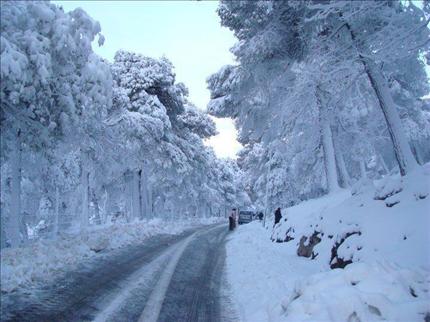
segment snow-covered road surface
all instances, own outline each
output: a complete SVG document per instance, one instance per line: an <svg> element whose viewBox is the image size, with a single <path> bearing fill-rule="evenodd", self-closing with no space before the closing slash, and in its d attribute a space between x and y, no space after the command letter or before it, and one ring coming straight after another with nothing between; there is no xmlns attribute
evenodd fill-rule
<svg viewBox="0 0 430 322"><path fill-rule="evenodd" d="M144 244L108 252L100 259L82 264L76 271L70 272L61 278L53 281L51 285L27 291L19 291L12 293L2 294L2 321L215 321L226 321L233 320L232 313L224 309L230 307L226 283L224 279L225 240L228 233L226 225L214 225L187 231L178 236L162 235L148 239Z"/></svg>

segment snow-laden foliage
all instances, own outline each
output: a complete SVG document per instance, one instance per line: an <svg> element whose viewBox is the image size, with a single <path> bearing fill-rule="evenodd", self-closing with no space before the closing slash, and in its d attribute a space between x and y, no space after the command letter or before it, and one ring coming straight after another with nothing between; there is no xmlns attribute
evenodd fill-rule
<svg viewBox="0 0 430 322"><path fill-rule="evenodd" d="M208 110L214 116L234 118L239 134L239 140L246 148L240 153L239 162L247 177L246 187L257 206L268 210L296 203L371 178L378 178L398 169L403 176L430 159L428 143L430 127L427 103L422 97L429 93L429 87L425 67L429 49L429 7L418 8L416 3L408 1L297 1L221 1L218 11L222 24L232 30L239 40L232 50L238 61L237 65L224 67L207 79L211 95Z"/></svg>
<svg viewBox="0 0 430 322"><path fill-rule="evenodd" d="M18 246L27 240L42 237L55 238L59 233L79 227L82 232L90 226L116 222L129 222L136 219L159 217L174 219L181 217L198 217L224 214L227 208L241 205L249 201L243 191L241 172L234 163L217 159L213 151L204 144L204 140L216 134L215 124L207 114L197 109L187 100L188 91L184 84L176 83L173 65L165 58L157 59L121 50L116 53L113 63L108 63L93 53L91 45L98 37L98 44L103 45L100 25L79 8L66 14L62 8L48 2L30 1L9 1L1 3L1 208L2 246Z"/></svg>

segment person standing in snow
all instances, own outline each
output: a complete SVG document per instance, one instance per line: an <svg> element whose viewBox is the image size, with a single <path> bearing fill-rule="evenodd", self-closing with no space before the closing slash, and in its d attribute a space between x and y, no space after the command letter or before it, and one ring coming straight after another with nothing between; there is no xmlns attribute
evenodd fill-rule
<svg viewBox="0 0 430 322"><path fill-rule="evenodd" d="M274 226L279 223L282 217L281 210L281 209L282 208L278 207L275 212L275 219Z"/></svg>
<svg viewBox="0 0 430 322"><path fill-rule="evenodd" d="M234 228L234 222L233 213L231 213L228 218L229 218L229 229L231 232Z"/></svg>
<svg viewBox="0 0 430 322"><path fill-rule="evenodd" d="M260 221L263 220L264 214L261 212L259 212L257 216Z"/></svg>
<svg viewBox="0 0 430 322"><path fill-rule="evenodd" d="M237 218L236 213L236 208L233 208L230 216L232 217L232 231L236 226L236 221L237 220L236 216Z"/></svg>

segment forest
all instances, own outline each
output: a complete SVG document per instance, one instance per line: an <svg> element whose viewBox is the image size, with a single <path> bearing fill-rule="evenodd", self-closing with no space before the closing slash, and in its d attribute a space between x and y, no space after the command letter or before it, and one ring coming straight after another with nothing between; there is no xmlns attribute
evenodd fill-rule
<svg viewBox="0 0 430 322"><path fill-rule="evenodd" d="M424 97L430 92L426 67L429 58L429 2L424 2L424 8L418 8L413 2L379 1L316 1L290 2L276 1L250 2L225 2L221 4L218 11L223 25L233 30L239 42L232 49L239 63L234 66L226 66L208 79L212 97L207 110L213 115L233 118L239 131L239 140L245 148L239 152L238 163L244 173L245 185L252 200L265 208L274 209L278 206L290 206L367 180L380 178L384 175L398 173L404 176L418 165L428 162L430 157L429 99Z"/></svg>
<svg viewBox="0 0 430 322"><path fill-rule="evenodd" d="M180 16L191 31L200 31L193 6L210 11L211 19L217 19L216 32L228 32L234 41L231 64L220 64L206 78L208 106L198 106L192 101L191 81L183 82L168 55L157 58L142 52L117 48L111 61L96 52L109 38L98 21L80 7L66 10L59 1L1 1L0 90L1 321L195 321L298 322L430 321L430 1L386 1L284 0L220 1L212 8L205 2L80 2L102 18L127 12L126 19L145 10L157 13L147 31L156 35L162 28L173 36L168 20ZM233 122L241 148L232 158L219 157L210 141L225 129L216 125L220 119ZM200 38L191 32L175 38L174 46L193 43L187 50L196 70L215 63L196 58L194 51L215 41L214 33ZM180 13L172 13L173 6L189 6ZM170 38L164 35L157 43L164 46ZM223 54L221 48L211 56L211 60ZM125 34L143 32L135 28Z"/></svg>
<svg viewBox="0 0 430 322"><path fill-rule="evenodd" d="M2 246L18 246L33 238L53 238L63 231L84 231L88 226L158 217L167 218L225 215L226 206L250 203L241 182L242 172L233 160L220 160L203 141L216 133L215 123L206 114L187 99L188 91L186 85L175 82L174 68L167 58L156 59L125 51L118 51L112 64L93 53L92 42L102 45L104 40L100 25L81 9L66 13L57 5L47 2L8 2L2 3L1 20L1 193Z"/></svg>
<svg viewBox="0 0 430 322"><path fill-rule="evenodd" d="M426 67L429 52L429 2L421 9L412 2L326 2L302 1L221 2L218 11L222 26L232 29L239 42L231 49L238 64L221 67L219 72L207 78L212 97L206 112L189 102L187 86L175 81L174 67L166 57L158 59L120 50L111 63L93 53L92 44L104 45L100 25L80 8L66 14L59 6L46 2L9 2L2 3L1 24L1 195L2 245L18 246L29 238L54 237L61 231L114 222L156 217L225 215L227 207L251 205L270 213L277 207L292 206L302 201L398 172L403 175L430 159L429 101L423 98L430 91ZM237 161L219 159L204 142L216 133L215 124L207 113L216 117L233 117L243 146Z"/></svg>

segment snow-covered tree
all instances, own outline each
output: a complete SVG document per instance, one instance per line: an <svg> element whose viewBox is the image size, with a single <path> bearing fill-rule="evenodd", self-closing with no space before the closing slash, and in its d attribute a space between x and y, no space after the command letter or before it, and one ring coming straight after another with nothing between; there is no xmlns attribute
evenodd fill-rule
<svg viewBox="0 0 430 322"><path fill-rule="evenodd" d="M239 41L232 49L239 64L235 66L226 66L207 79L212 98L208 106L209 113L217 116L234 118L239 132L239 140L245 145L240 164L245 171L262 173L254 181L252 194L255 202L268 204L272 199L277 206L292 203L351 184L351 180L385 173L396 163L403 175L416 164L409 145L422 141L427 134L418 135L419 129L426 134L429 128L420 98L428 89L422 57L428 50L428 13L409 2L364 1L348 2L329 1L325 2L309 1L298 2L278 1L233 2L221 1L218 11L222 24L234 32ZM257 163L254 157L247 158L247 153L253 153L255 147L262 151ZM407 70L395 67L402 62L412 67ZM420 143L416 143L420 152L425 150ZM408 89L405 85L413 79ZM404 102L408 95L411 101Z"/></svg>
<svg viewBox="0 0 430 322"><path fill-rule="evenodd" d="M314 20L317 27L325 26L328 30L328 38L332 38L337 36L339 44L335 50L335 56L350 60L356 59L362 64L371 87L373 89L384 117L393 146L397 162L402 176L414 168L417 164L410 147L395 103L388 83L379 64L386 63L397 63L406 57L416 57L428 50L429 39L428 18L425 11L419 8L411 1L406 2L396 1L358 1L353 3L329 1L323 4L317 3L311 3L309 7L314 12L310 20ZM338 53L343 50L343 54Z"/></svg>
<svg viewBox="0 0 430 322"><path fill-rule="evenodd" d="M88 226L122 220L137 220L147 217L176 217L220 215L228 202L237 205L248 201L242 191L240 171L234 164L217 159L213 151L205 145L205 140L216 134L215 124L209 116L195 107L188 99L188 91L184 84L175 82L174 68L166 58L156 59L120 50L115 56L114 62L110 64L93 53L91 45L98 35L100 45L104 39L100 34L100 26L80 8L65 14L60 7L48 2L9 2L2 3L1 18L1 186L2 231L7 235L2 237L2 245L19 246L27 237L27 232L31 232L32 237L55 237L64 230L78 226L85 233Z"/></svg>
<svg viewBox="0 0 430 322"><path fill-rule="evenodd" d="M98 34L101 41L99 24L92 19L82 9L77 9L67 14L56 6L47 2L20 2L11 1L2 3L1 18L1 101L2 135L2 148L5 164L3 168L8 173L2 173L3 178L10 178L10 205L5 204L9 225L9 239L12 245L18 245L21 240L18 226L22 226L21 187L23 171L23 155L41 153L49 158L55 148L67 133L67 128L79 128L77 121L83 111L84 106L79 96L85 95L92 96L82 85L86 74L85 69L90 66L91 43Z"/></svg>

